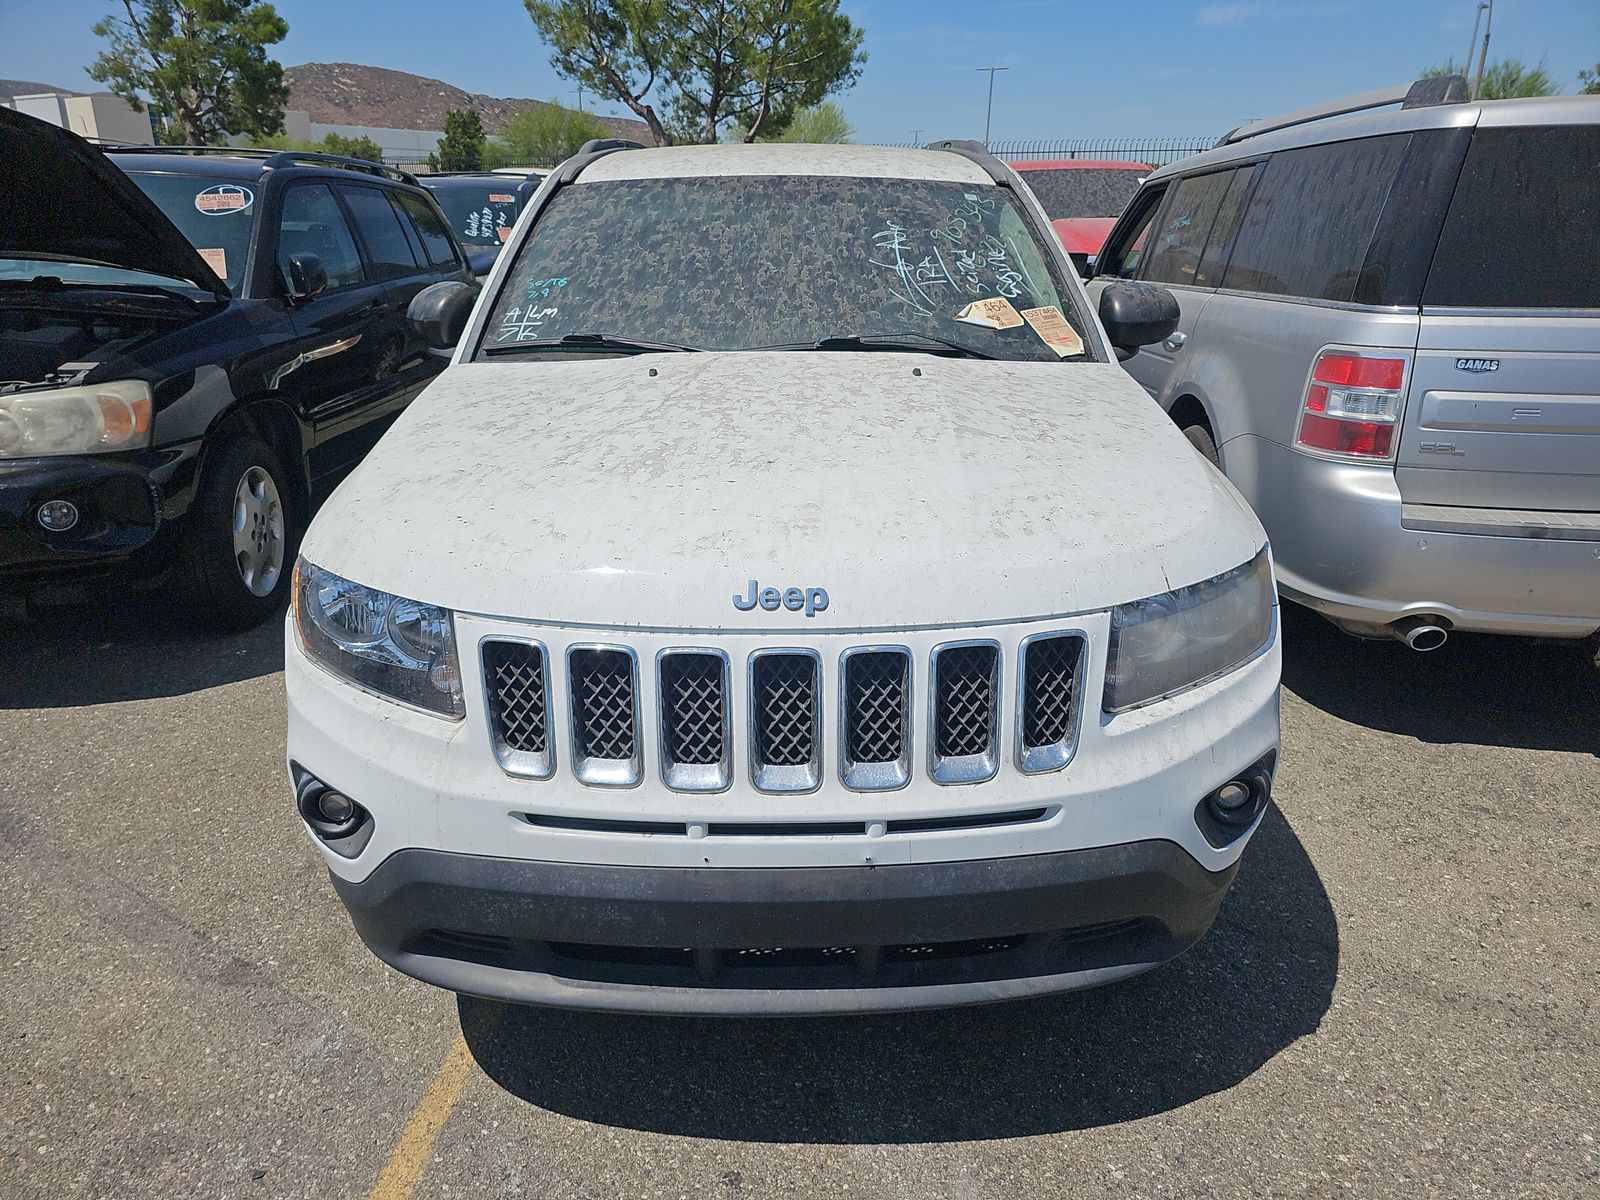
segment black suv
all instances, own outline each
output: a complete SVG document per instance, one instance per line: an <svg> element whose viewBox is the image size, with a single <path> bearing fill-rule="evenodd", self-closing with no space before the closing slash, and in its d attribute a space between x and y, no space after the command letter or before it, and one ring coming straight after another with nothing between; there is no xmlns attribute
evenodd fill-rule
<svg viewBox="0 0 1600 1200"><path fill-rule="evenodd" d="M107 581L178 585L195 617L223 627L247 627L270 614L288 589L287 575L314 496L356 462L443 365L406 326L406 308L417 291L440 280L472 281L465 257L432 197L403 171L330 156L214 148L126 147L103 153L67 130L0 109L0 588L38 600L80 599Z"/></svg>
<svg viewBox="0 0 1600 1200"><path fill-rule="evenodd" d="M486 274L503 244L509 236L520 213L540 187L547 173L530 169L520 174L487 171L465 172L441 172L418 176L418 182L433 193L456 237L465 248L478 274Z"/></svg>

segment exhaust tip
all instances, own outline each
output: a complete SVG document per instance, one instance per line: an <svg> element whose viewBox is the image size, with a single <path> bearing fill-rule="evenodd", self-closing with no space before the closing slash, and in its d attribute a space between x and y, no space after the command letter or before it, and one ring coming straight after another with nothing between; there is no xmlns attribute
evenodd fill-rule
<svg viewBox="0 0 1600 1200"><path fill-rule="evenodd" d="M1424 653L1439 649L1447 642L1449 635L1448 628L1427 617L1417 617L1396 622L1391 628L1394 635L1414 651Z"/></svg>

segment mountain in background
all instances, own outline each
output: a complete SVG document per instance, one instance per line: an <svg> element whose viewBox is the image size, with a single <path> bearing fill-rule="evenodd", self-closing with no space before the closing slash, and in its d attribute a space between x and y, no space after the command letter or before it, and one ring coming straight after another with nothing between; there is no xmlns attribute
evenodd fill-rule
<svg viewBox="0 0 1600 1200"><path fill-rule="evenodd" d="M67 96L78 96L86 93L57 87L54 85L32 81L8 79L0 79L0 98L8 99L17 96L23 96L44 93L56 93Z"/></svg>
<svg viewBox="0 0 1600 1200"><path fill-rule="evenodd" d="M486 133L494 134L519 112L546 107L548 102L522 98L503 98L468 92L438 80L395 70L348 63L311 63L285 68L284 77L291 93L286 108L306 111L312 123L442 131L447 111L474 109L480 114ZM647 126L636 120L596 115L598 120L618 136L650 144Z"/></svg>

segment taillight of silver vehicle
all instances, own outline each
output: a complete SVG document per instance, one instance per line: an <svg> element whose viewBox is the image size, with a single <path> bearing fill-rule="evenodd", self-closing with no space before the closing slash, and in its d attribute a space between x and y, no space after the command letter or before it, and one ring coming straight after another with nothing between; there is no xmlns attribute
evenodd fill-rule
<svg viewBox="0 0 1600 1200"><path fill-rule="evenodd" d="M1404 382L1408 360L1404 357L1373 355L1344 350L1323 350L1317 358L1308 384L1296 438L1297 447L1325 454L1369 461L1393 460L1395 435L1404 399Z"/></svg>

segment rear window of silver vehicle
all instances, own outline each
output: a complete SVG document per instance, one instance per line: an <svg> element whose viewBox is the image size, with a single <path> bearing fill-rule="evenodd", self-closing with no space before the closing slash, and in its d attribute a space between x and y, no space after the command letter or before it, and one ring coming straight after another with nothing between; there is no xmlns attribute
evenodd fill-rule
<svg viewBox="0 0 1600 1200"><path fill-rule="evenodd" d="M1026 323L999 330L957 321L957 315L972 301L1002 296L1017 310L1057 307L1081 337L1086 327L1042 242L1009 191L990 185L848 177L774 176L645 179L578 184L560 190L538 220L493 308L483 345L493 347L598 332L719 351L808 344L824 337L913 333L941 338L994 358L1057 361L1057 356Z"/></svg>
<svg viewBox="0 0 1600 1200"><path fill-rule="evenodd" d="M1447 307L1600 308L1600 125L1485 128L1476 132L1455 191L1424 293L1425 305Z"/></svg>

